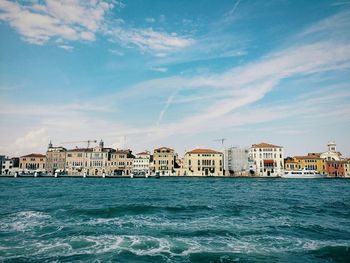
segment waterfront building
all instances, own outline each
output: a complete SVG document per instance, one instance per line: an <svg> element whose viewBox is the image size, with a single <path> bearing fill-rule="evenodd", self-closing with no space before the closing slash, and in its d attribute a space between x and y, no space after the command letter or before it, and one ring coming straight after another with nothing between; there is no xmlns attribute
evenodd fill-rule
<svg viewBox="0 0 350 263"><path fill-rule="evenodd" d="M225 153L224 157L225 164L224 168L226 175L234 176L245 176L249 174L249 150L244 148L235 147L231 147L226 149L225 148Z"/></svg>
<svg viewBox="0 0 350 263"><path fill-rule="evenodd" d="M101 176L106 174L109 173L109 167L108 167L110 163L112 154L116 151L115 150L111 148L104 148L104 142L101 140L98 145L94 147L91 151L87 153L88 157L86 169L87 171L87 175Z"/></svg>
<svg viewBox="0 0 350 263"><path fill-rule="evenodd" d="M326 163L326 168L328 176L333 177L344 177L345 175L344 170L346 162L346 161L328 160Z"/></svg>
<svg viewBox="0 0 350 263"><path fill-rule="evenodd" d="M294 167L294 171L295 170L300 170L304 169L309 170L314 170L320 173L321 174L326 174L327 172L327 167L326 160L322 158L321 158L319 153L309 153L305 156L294 156L294 160L298 165ZM291 170L293 170L293 169L287 169L290 167L286 167L286 169Z"/></svg>
<svg viewBox="0 0 350 263"><path fill-rule="evenodd" d="M53 146L50 140L46 154L46 167L47 173L51 174L55 174L55 172L63 172L65 171L66 163L66 152L67 150L63 147L53 147Z"/></svg>
<svg viewBox="0 0 350 263"><path fill-rule="evenodd" d="M66 171L68 175L82 175L84 174L88 176L89 172L87 168L89 159L89 155L92 151L92 149L90 148L77 148L73 149L67 150L66 155Z"/></svg>
<svg viewBox="0 0 350 263"><path fill-rule="evenodd" d="M13 168L13 160L11 158L7 157L8 158L4 158L2 162L1 169L2 167L1 171L1 175L9 175L11 172Z"/></svg>
<svg viewBox="0 0 350 263"><path fill-rule="evenodd" d="M174 171L175 172L174 168L175 160L175 152L173 149L165 147L161 147L161 148L156 149L155 148L153 158L155 159L153 160L154 166L154 173L158 175L164 176L168 176L173 175Z"/></svg>
<svg viewBox="0 0 350 263"><path fill-rule="evenodd" d="M133 168L132 173L135 175L150 175L150 170L151 156L149 152L147 151L136 154L136 156L133 160Z"/></svg>
<svg viewBox="0 0 350 263"><path fill-rule="evenodd" d="M249 151L249 156L252 160L254 164L255 168L254 174L258 176L278 176L282 175L284 167L283 147L271 144L265 143L261 143L259 144L253 144Z"/></svg>
<svg viewBox="0 0 350 263"><path fill-rule="evenodd" d="M293 157L287 157L286 159L285 157L284 164L284 169L289 171L292 170L301 170L300 165L297 160Z"/></svg>
<svg viewBox="0 0 350 263"><path fill-rule="evenodd" d="M210 149L194 149L194 150L187 152L184 157L185 175L192 176L223 176L223 153Z"/></svg>
<svg viewBox="0 0 350 263"><path fill-rule="evenodd" d="M0 155L0 174L2 174L2 169L3 163L6 157L5 155Z"/></svg>
<svg viewBox="0 0 350 263"><path fill-rule="evenodd" d="M25 172L33 172L38 171L45 172L46 166L46 156L41 154L33 153L32 154L21 156L19 162L19 169Z"/></svg>
<svg viewBox="0 0 350 263"><path fill-rule="evenodd" d="M184 176L186 174L186 170L185 165L184 158L177 158L176 156L174 166L174 175L179 176Z"/></svg>
<svg viewBox="0 0 350 263"><path fill-rule="evenodd" d="M338 161L342 160L343 159L341 153L339 152L337 152L336 145L337 144L333 141L332 141L327 144L328 149L327 151L320 154L320 158L325 159L329 161L333 160Z"/></svg>
<svg viewBox="0 0 350 263"><path fill-rule="evenodd" d="M344 176L346 177L350 177L350 158L349 158L347 159L346 160L344 166Z"/></svg>
<svg viewBox="0 0 350 263"><path fill-rule="evenodd" d="M108 169L110 174L123 176L124 175L131 175L133 168L133 160L135 157L130 149L124 150L118 149L112 152L111 151L111 156Z"/></svg>

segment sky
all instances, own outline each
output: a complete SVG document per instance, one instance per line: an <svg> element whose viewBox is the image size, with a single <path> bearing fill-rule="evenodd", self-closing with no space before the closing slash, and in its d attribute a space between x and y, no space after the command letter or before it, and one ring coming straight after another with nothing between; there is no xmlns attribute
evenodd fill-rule
<svg viewBox="0 0 350 263"><path fill-rule="evenodd" d="M350 1L296 0L253 1L249 0L180 0L174 1L154 0L150 1L138 0L127 1L69 0L12 1L0 0L0 154L16 156L33 152L44 153L50 140L56 146L62 145L67 148L86 147L85 143L66 143L62 142L104 139L105 146L117 148L130 148L135 152L166 146L175 149L180 156L191 149L199 147L222 149L220 138L226 138L224 147L235 146L246 147L256 143L265 142L284 146L286 156L326 151L327 141L334 140L340 152L350 157Z"/></svg>

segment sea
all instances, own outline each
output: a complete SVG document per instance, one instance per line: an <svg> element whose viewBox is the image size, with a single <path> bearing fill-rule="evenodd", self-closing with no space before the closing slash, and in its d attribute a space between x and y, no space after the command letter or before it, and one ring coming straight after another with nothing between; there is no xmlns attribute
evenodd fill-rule
<svg viewBox="0 0 350 263"><path fill-rule="evenodd" d="M168 178L127 179L87 178L0 178L0 262L270 262L350 262L350 180L304 179L282 179L184 178L170 177Z"/></svg>

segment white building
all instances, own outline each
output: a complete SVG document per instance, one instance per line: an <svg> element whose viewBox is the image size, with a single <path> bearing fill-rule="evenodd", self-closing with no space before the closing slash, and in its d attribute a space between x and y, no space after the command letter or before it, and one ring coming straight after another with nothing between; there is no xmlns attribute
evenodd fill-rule
<svg viewBox="0 0 350 263"><path fill-rule="evenodd" d="M266 143L262 143L258 144L253 144L249 151L249 157L254 161L253 165L255 168L255 175L260 176L278 176L282 175L284 167L284 160L283 147L270 144Z"/></svg>
<svg viewBox="0 0 350 263"><path fill-rule="evenodd" d="M327 151L320 154L320 158L325 159L329 161L336 160L334 161L339 161L343 159L341 155L336 149L336 143L334 141L330 141L327 145L328 149Z"/></svg>
<svg viewBox="0 0 350 263"><path fill-rule="evenodd" d="M247 175L249 171L249 165L248 161L249 157L249 150L244 148L235 147L232 147L225 149L225 171L227 175Z"/></svg>
<svg viewBox="0 0 350 263"><path fill-rule="evenodd" d="M5 158L2 163L2 167L1 172L2 170L2 175L8 175L12 172L13 164L13 160L9 158Z"/></svg>
<svg viewBox="0 0 350 263"><path fill-rule="evenodd" d="M142 152L135 155L137 156L133 159L133 168L132 173L135 175L150 175L150 170L151 156L149 152Z"/></svg>

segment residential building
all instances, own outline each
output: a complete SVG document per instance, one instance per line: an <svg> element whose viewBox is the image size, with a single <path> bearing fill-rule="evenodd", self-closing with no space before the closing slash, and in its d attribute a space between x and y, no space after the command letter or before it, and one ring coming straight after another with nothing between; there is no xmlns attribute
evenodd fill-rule
<svg viewBox="0 0 350 263"><path fill-rule="evenodd" d="M104 143L101 139L99 145L95 146L91 151L87 153L88 157L86 169L87 169L87 175L101 176L106 174L109 173L109 167L108 167L110 163L112 154L116 151L115 150L111 148L104 148Z"/></svg>
<svg viewBox="0 0 350 263"><path fill-rule="evenodd" d="M294 167L297 168L300 170L304 169L309 170L314 170L320 173L321 174L326 174L327 172L327 167L326 160L320 157L320 154L316 153L308 153L308 155L304 156L294 156L294 160L297 162L298 166ZM294 169L289 169L292 170Z"/></svg>
<svg viewBox="0 0 350 263"><path fill-rule="evenodd" d="M283 147L271 144L265 143L261 143L259 144L253 144L249 151L249 157L253 160L255 168L254 174L258 176L281 176L283 172L284 164Z"/></svg>
<svg viewBox="0 0 350 263"><path fill-rule="evenodd" d="M344 166L344 176L346 177L350 177L350 158L349 158L347 159L346 160Z"/></svg>
<svg viewBox="0 0 350 263"><path fill-rule="evenodd" d="M130 149L126 150L117 149L111 153L111 156L108 169L110 174L122 176L125 175L131 175L131 174L133 170L133 160L135 157Z"/></svg>
<svg viewBox="0 0 350 263"><path fill-rule="evenodd" d="M87 169L89 160L89 155L93 150L90 148L77 148L73 149L67 150L66 155L66 171L68 175L81 175L86 174L84 175L89 175L90 171Z"/></svg>
<svg viewBox="0 0 350 263"><path fill-rule="evenodd" d="M179 176L184 176L186 174L186 170L185 165L184 158L175 158L174 169L174 175Z"/></svg>
<svg viewBox="0 0 350 263"><path fill-rule="evenodd" d="M285 157L284 164L284 169L287 170L301 170L300 165L297 160L293 157L287 157L286 159Z"/></svg>
<svg viewBox="0 0 350 263"><path fill-rule="evenodd" d="M32 154L21 156L19 162L19 167L22 171L27 172L41 171L44 172L46 168L46 156L41 154L32 153Z"/></svg>
<svg viewBox="0 0 350 263"><path fill-rule="evenodd" d="M53 174L58 171L59 172L63 172L65 171L66 163L66 154L67 150L63 147L53 147L53 146L50 140L46 154L46 167L47 173L52 174Z"/></svg>
<svg viewBox="0 0 350 263"><path fill-rule="evenodd" d="M3 159L1 167L2 168L1 171L1 175L9 175L11 173L13 166L13 160L11 158L7 157L8 158Z"/></svg>
<svg viewBox="0 0 350 263"><path fill-rule="evenodd" d="M150 168L151 156L149 152L147 151L136 154L136 156L133 160L133 168L132 173L135 175L150 175Z"/></svg>
<svg viewBox="0 0 350 263"><path fill-rule="evenodd" d="M153 160L154 166L154 173L161 176L168 176L173 175L174 171L175 172L174 168L175 160L175 152L173 149L165 147L161 147L161 148L156 149L155 148L153 158L155 159Z"/></svg>
<svg viewBox="0 0 350 263"><path fill-rule="evenodd" d="M224 168L226 175L234 176L244 176L249 174L249 150L244 148L235 147L231 147L226 149L225 150L225 154L224 158L225 164Z"/></svg>
<svg viewBox="0 0 350 263"><path fill-rule="evenodd" d="M333 160L329 160L327 161L327 165L326 167L328 176L333 177L344 177L345 175L344 169L345 167L346 161L339 161Z"/></svg>
<svg viewBox="0 0 350 263"><path fill-rule="evenodd" d="M185 175L192 176L223 176L223 153L210 149L195 149L190 151L185 154L184 159Z"/></svg>
<svg viewBox="0 0 350 263"><path fill-rule="evenodd" d="M0 174L2 174L2 169L3 163L6 158L6 156L4 155L0 155Z"/></svg>

